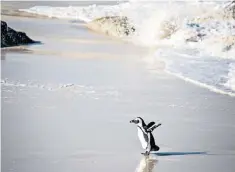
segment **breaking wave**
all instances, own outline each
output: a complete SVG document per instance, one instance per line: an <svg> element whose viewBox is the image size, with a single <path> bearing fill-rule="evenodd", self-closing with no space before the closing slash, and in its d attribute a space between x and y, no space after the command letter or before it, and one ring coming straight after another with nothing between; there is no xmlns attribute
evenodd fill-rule
<svg viewBox="0 0 235 172"><path fill-rule="evenodd" d="M143 2L136 0L112 5L100 5L60 7L54 7L38 6L28 9L20 10L30 13L49 16L48 17L64 18L83 21L87 23L87 27L95 31L130 41L135 44L148 47L157 47L156 52L152 58L161 58L168 63L166 70L179 76L189 78L199 83L208 85L225 92L235 93L234 87L234 71L231 66L234 66L235 62L235 1L227 2L210 1L180 2L173 1L165 2ZM174 57L170 57L174 51ZM193 70L189 67L194 67Z"/></svg>
<svg viewBox="0 0 235 172"><path fill-rule="evenodd" d="M228 75L228 79L225 85L226 87L231 88L234 92L235 90L235 63L231 63L230 66Z"/></svg>

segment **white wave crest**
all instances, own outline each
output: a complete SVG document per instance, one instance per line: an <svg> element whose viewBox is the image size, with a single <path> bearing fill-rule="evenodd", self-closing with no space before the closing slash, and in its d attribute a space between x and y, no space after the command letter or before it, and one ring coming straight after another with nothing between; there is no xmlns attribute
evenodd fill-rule
<svg viewBox="0 0 235 172"><path fill-rule="evenodd" d="M47 15L45 16L52 17L62 19L74 19L81 20L85 22L89 22L95 19L108 16L121 16L124 9L128 7L127 3L123 4L117 5L96 5L82 6L74 7L76 6L63 7L59 7L41 6L37 6L27 9L20 9L20 11L42 15Z"/></svg>

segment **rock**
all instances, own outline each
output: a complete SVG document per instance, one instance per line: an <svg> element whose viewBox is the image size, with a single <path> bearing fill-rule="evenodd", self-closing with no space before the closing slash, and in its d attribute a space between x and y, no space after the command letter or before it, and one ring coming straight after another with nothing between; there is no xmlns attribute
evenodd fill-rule
<svg viewBox="0 0 235 172"><path fill-rule="evenodd" d="M235 0L232 0L232 1L226 4L224 8L225 17L228 18L233 18L235 21Z"/></svg>
<svg viewBox="0 0 235 172"><path fill-rule="evenodd" d="M7 23L3 21L1 21L1 48L6 47L17 46L22 45L26 45L36 43L40 43L39 41L35 41L30 38L23 32L18 32L11 28L7 26Z"/></svg>
<svg viewBox="0 0 235 172"><path fill-rule="evenodd" d="M197 42L202 41L203 37L207 35L205 34L198 33L197 35L186 39L186 42Z"/></svg>
<svg viewBox="0 0 235 172"><path fill-rule="evenodd" d="M94 20L87 24L87 27L95 31L107 34L108 35L118 37L128 36L132 35L135 31L135 30L134 26L131 25L127 17L121 16L108 16L106 17L102 17Z"/></svg>

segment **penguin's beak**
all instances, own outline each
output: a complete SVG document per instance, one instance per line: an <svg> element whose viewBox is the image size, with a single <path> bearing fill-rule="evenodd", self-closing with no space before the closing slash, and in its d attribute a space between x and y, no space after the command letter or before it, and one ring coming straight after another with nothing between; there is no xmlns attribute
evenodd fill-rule
<svg viewBox="0 0 235 172"><path fill-rule="evenodd" d="M136 120L131 120L130 123L134 123L137 124L139 122Z"/></svg>

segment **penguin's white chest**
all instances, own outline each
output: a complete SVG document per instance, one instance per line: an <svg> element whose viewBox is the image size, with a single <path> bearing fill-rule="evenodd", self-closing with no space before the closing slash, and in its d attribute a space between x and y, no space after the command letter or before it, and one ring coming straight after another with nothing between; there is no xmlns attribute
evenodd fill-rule
<svg viewBox="0 0 235 172"><path fill-rule="evenodd" d="M138 128L138 136L140 141L143 148L143 149L147 149L147 146L148 144L144 137L144 134L140 128L138 126L137 130Z"/></svg>

